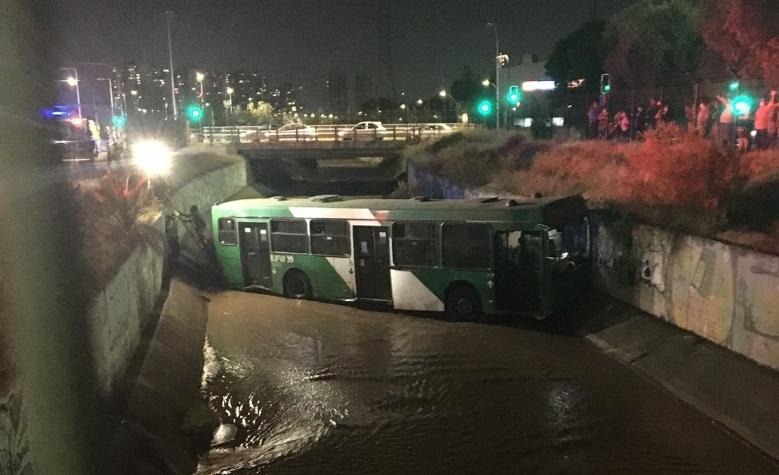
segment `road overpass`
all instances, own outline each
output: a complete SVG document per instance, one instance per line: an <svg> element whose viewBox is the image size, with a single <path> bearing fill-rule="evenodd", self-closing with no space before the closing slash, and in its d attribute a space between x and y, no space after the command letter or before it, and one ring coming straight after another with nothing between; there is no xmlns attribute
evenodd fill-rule
<svg viewBox="0 0 779 475"><path fill-rule="evenodd" d="M246 159L254 183L262 184L281 194L293 195L329 193L371 195L387 195L396 189L398 179L405 176L406 164L401 152L406 143L394 141L368 142L329 142L241 143L235 144L238 153Z"/></svg>

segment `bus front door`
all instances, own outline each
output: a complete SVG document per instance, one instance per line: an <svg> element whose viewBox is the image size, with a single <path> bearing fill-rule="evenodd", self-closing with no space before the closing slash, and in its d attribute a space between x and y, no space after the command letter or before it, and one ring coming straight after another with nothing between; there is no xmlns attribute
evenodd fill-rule
<svg viewBox="0 0 779 475"><path fill-rule="evenodd" d="M354 226L353 230L355 247L355 270L357 297L363 299L390 301L392 298L390 272L389 231L387 227L364 226Z"/></svg>
<svg viewBox="0 0 779 475"><path fill-rule="evenodd" d="M270 260L268 225L264 223L239 223L240 235L241 258L244 286L247 287L256 286L267 289L272 288L272 272Z"/></svg>
<svg viewBox="0 0 779 475"><path fill-rule="evenodd" d="M543 239L541 234L531 232L514 231L495 234L496 295L498 310L542 315L544 309L542 296L543 278Z"/></svg>

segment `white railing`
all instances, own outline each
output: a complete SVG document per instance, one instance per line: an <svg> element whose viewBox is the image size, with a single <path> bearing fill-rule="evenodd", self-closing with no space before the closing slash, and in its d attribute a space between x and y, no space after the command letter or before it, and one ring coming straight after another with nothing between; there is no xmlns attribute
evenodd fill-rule
<svg viewBox="0 0 779 475"><path fill-rule="evenodd" d="M274 144L291 142L296 143L362 141L380 141L415 142L420 140L437 138L467 128L473 128L474 124L445 124L449 129L424 130L426 123L418 124L383 124L384 129L370 129L353 132L355 124L310 125L303 129L283 131L261 126L231 126L211 127L205 126L199 129L190 129L190 141L195 141L203 143L257 143Z"/></svg>

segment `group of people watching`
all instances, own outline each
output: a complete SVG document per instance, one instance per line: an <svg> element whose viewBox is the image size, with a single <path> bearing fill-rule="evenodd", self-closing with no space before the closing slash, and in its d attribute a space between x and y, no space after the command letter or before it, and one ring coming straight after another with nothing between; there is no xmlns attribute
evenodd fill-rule
<svg viewBox="0 0 779 475"><path fill-rule="evenodd" d="M601 106L597 101L593 101L587 112L587 138L594 139L613 139L628 140L639 137L647 130L656 129L659 125L673 121L669 105L653 98L647 106L640 105L631 113L621 109L612 117L607 106Z"/></svg>
<svg viewBox="0 0 779 475"><path fill-rule="evenodd" d="M779 142L777 135L779 122L779 103L775 89L761 99L756 111L738 110L734 99L718 96L715 101L705 97L700 100L696 106L689 106L685 108L688 129L706 137L710 137L718 143L727 146L748 149L752 146L756 149L762 150L776 146ZM605 140L612 139L623 140L640 139L645 131L655 129L673 120L669 105L660 100L652 98L646 107L639 105L631 112L620 110L611 116L607 105L603 105L596 101L592 102L587 112L587 138ZM749 133L755 130L754 137Z"/></svg>

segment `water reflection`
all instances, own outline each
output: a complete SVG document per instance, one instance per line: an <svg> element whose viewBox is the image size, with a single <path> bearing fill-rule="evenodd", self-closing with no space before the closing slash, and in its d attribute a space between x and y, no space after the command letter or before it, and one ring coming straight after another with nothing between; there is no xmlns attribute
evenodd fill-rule
<svg viewBox="0 0 779 475"><path fill-rule="evenodd" d="M211 404L223 423L237 427L234 441L215 448L201 459L200 473L307 473L313 470L324 473L552 472L608 472L743 471L745 458L753 474L770 466L763 459L701 416L578 338L566 337L529 329L454 323L310 302L296 302L274 297L229 292L212 296L208 334L219 368L206 386Z"/></svg>

